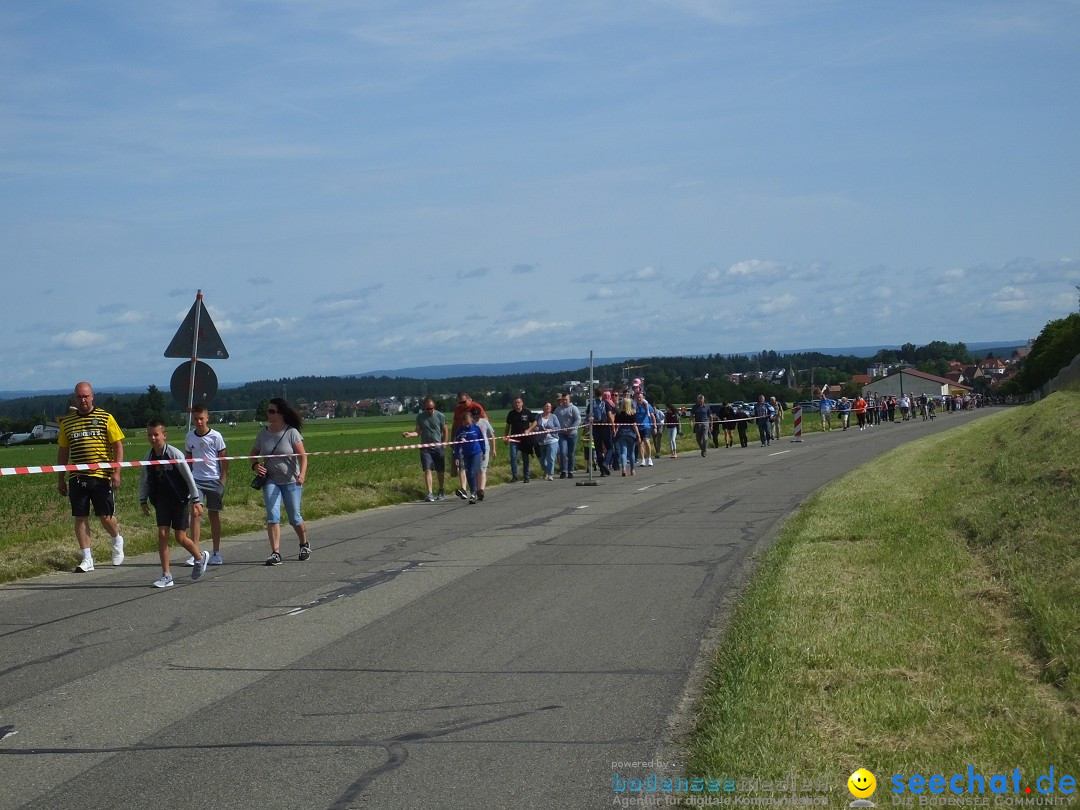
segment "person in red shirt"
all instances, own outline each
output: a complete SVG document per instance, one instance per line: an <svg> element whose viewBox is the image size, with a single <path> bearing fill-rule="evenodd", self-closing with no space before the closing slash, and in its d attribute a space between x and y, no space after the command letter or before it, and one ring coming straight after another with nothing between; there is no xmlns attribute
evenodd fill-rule
<svg viewBox="0 0 1080 810"><path fill-rule="evenodd" d="M474 402L468 393L460 392L458 395L453 417L452 432L455 432L464 425L464 415L470 412L474 408L479 408L481 418L487 418L483 408L478 402Z"/></svg>
<svg viewBox="0 0 1080 810"><path fill-rule="evenodd" d="M867 402L860 394L855 401L853 408L856 414L857 419L860 431L864 430L866 425L866 420Z"/></svg>

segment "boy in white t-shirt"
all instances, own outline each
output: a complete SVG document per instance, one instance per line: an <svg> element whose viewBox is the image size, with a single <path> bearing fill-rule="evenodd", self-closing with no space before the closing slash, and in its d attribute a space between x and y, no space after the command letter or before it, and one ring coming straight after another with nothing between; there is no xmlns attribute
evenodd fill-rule
<svg viewBox="0 0 1080 810"><path fill-rule="evenodd" d="M210 559L210 565L221 565L223 561L220 549L221 541L221 513L229 465L226 444L221 433L209 427L209 413L207 407L202 403L193 405L191 410L193 427L187 434L185 444L185 456L193 460L191 471L209 516L213 545L213 552ZM198 544L201 532L201 520L192 513L191 522L191 538ZM193 557L188 559L187 565L192 566L195 562Z"/></svg>

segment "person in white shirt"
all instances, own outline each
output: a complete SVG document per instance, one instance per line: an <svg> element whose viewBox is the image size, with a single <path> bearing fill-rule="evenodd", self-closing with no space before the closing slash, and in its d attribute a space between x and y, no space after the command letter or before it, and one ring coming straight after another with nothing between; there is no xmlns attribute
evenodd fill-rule
<svg viewBox="0 0 1080 810"><path fill-rule="evenodd" d="M209 413L205 404L194 404L191 410L193 429L187 432L185 443L185 456L193 460L191 471L204 505L204 511L208 511L213 543L213 550L210 561L210 565L221 565L223 561L221 553L221 514L229 466L226 443L221 433L209 427ZM193 514L191 518L191 538L198 545L201 533L201 519ZM194 565L195 561L193 556L186 561L189 566Z"/></svg>

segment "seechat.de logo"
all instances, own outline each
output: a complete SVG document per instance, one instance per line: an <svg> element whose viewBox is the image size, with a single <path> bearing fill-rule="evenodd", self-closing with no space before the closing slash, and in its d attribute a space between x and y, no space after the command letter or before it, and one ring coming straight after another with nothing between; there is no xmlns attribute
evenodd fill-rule
<svg viewBox="0 0 1080 810"><path fill-rule="evenodd" d="M966 773L922 775L918 773L909 775L897 774L891 778L893 804L916 804L916 799L920 805L947 804L949 795L986 796L995 805L1057 804L1071 802L1076 790L1076 777L1050 766L1048 772L1031 779L1024 779L1018 767L1009 773L981 774L969 765Z"/></svg>

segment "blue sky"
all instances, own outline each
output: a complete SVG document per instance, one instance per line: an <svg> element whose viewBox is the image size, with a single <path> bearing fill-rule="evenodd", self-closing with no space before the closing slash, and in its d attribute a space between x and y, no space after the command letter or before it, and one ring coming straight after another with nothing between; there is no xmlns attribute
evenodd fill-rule
<svg viewBox="0 0 1080 810"><path fill-rule="evenodd" d="M0 264L5 282L0 389L166 384L178 361L161 356L200 289L232 357L212 364L223 382L430 364L563 357L750 352L767 349L1033 338L1047 321L1076 311L1080 266L1080 3L1062 2L668 1L387 0L69 1L0 4Z"/></svg>

